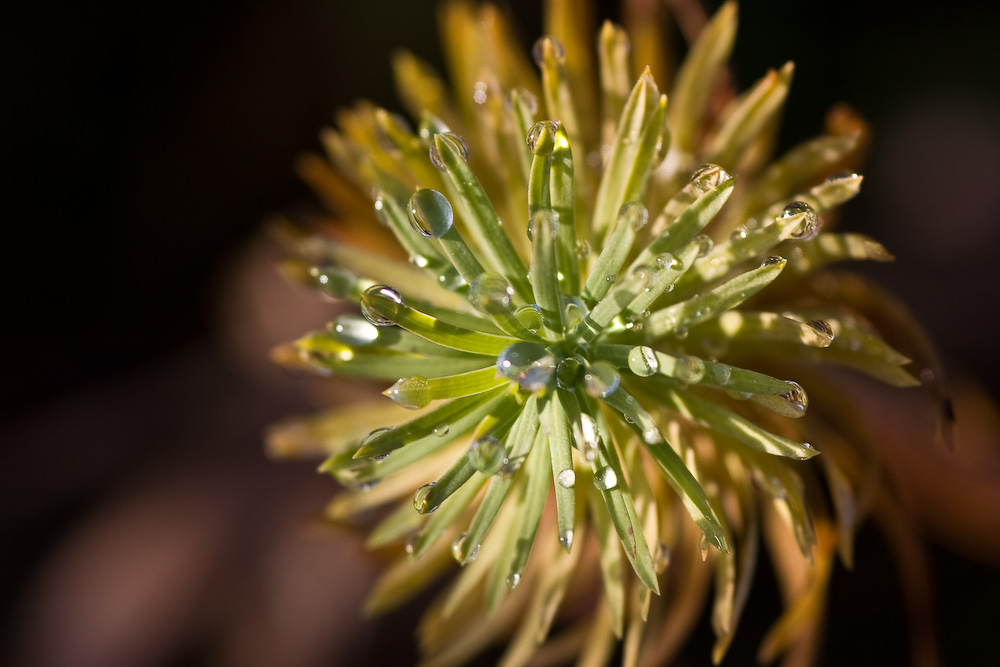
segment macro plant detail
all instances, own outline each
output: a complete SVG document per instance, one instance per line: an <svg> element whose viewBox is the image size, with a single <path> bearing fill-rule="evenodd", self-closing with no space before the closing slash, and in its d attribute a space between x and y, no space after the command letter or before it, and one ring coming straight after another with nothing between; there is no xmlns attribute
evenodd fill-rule
<svg viewBox="0 0 1000 667"><path fill-rule="evenodd" d="M723 77L736 32L736 5L727 2L703 28L676 73L658 61L647 29L630 42L625 29L606 21L599 32L595 59L587 13L556 0L546 3L546 36L523 54L504 15L489 5L446 4L441 26L455 91L412 54L393 60L401 99L417 124L365 102L338 114L338 128L322 133L328 160L304 160L302 172L334 214L336 224L312 235L285 224L286 273L334 299L354 301L360 308L274 352L281 363L317 373L383 380L387 399L369 407L350 406L276 425L268 437L277 455L324 454L321 468L345 487L327 509L336 522L378 517L367 544L395 557L367 604L370 612L391 610L460 565L459 574L426 614L419 637L429 664L458 664L494 644L507 642L502 664L524 664L534 656L605 663L620 639L626 664L652 664L673 654L689 630L702 600L713 595L714 660L722 660L749 594L761 542L767 547L789 605L760 648L764 660L786 651L815 652L825 586L836 554L850 565L853 533L866 510L876 463L852 417L851 398L825 388L824 373L843 365L901 387L921 384L906 368L911 360L886 343L870 321L891 299L857 278L827 270L838 261L892 259L881 245L863 235L830 231L836 207L857 194L863 178L852 170L864 140L863 123L843 109L825 136L802 143L771 162L777 124L792 78L791 64L770 72L741 96L730 93ZM651 25L636 2L633 23Z"/></svg>

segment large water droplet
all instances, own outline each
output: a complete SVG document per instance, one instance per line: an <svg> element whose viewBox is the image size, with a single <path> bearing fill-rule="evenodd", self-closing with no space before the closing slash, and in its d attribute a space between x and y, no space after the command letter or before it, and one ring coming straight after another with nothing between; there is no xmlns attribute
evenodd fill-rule
<svg viewBox="0 0 1000 667"><path fill-rule="evenodd" d="M617 390L620 384L620 376L617 370L611 363L604 361L597 361L588 369L583 378L585 390L590 396L603 398L609 396Z"/></svg>
<svg viewBox="0 0 1000 667"><path fill-rule="evenodd" d="M709 163L701 167L693 173L690 180L690 184L700 191L705 192L715 187L731 178L728 172L720 166Z"/></svg>
<svg viewBox="0 0 1000 667"><path fill-rule="evenodd" d="M376 341L378 337L378 330L373 324L363 317L350 313L339 316L333 325L333 332L338 340L348 345L355 346L363 346L368 345Z"/></svg>
<svg viewBox="0 0 1000 667"><path fill-rule="evenodd" d="M553 355L544 345L525 341L519 341L505 348L497 358L496 366L498 376L504 377L517 383L521 389L530 392L535 392L544 388L552 380L556 366Z"/></svg>
<svg viewBox="0 0 1000 667"><path fill-rule="evenodd" d="M462 554L467 538L467 532L462 532L453 542L451 546L452 555L459 564L463 566L474 561L479 555L481 544L476 544L464 558Z"/></svg>
<svg viewBox="0 0 1000 667"><path fill-rule="evenodd" d="M571 550L573 542L574 534L573 529L567 529L560 532L558 539L561 546L568 552Z"/></svg>
<svg viewBox="0 0 1000 667"><path fill-rule="evenodd" d="M343 299L349 297L357 281L357 277L345 269L333 266L319 266L309 268L309 274L314 280L317 288L326 295L335 299Z"/></svg>
<svg viewBox="0 0 1000 667"><path fill-rule="evenodd" d="M640 202L635 201L633 202L628 202L621 206L618 213L618 217L622 224L629 224L636 232L644 227L648 222L648 211L644 205Z"/></svg>
<svg viewBox="0 0 1000 667"><path fill-rule="evenodd" d="M808 397L804 389L799 383L786 379L786 383L790 386L790 390L786 393L780 396L788 405L792 412L801 415L806 412L808 405Z"/></svg>
<svg viewBox="0 0 1000 667"><path fill-rule="evenodd" d="M400 406L409 409L418 409L426 406L430 401L429 381L425 377L413 376L414 377L401 378L391 387L383 393Z"/></svg>
<svg viewBox="0 0 1000 667"><path fill-rule="evenodd" d="M403 299L397 291L387 285L373 285L364 291L360 298L360 306L362 314L368 321L377 326L389 326L393 324L393 320L385 314L387 305L385 300L399 305L403 305Z"/></svg>
<svg viewBox="0 0 1000 667"><path fill-rule="evenodd" d="M556 478L557 483L564 488L571 488L574 486L576 478L575 471L570 467L559 472Z"/></svg>
<svg viewBox="0 0 1000 667"><path fill-rule="evenodd" d="M705 365L703 361L697 357L685 356L680 356L675 363L674 375L679 381L689 384L699 383L705 374Z"/></svg>
<svg viewBox="0 0 1000 667"><path fill-rule="evenodd" d="M802 337L802 342L819 347L828 347L833 342L835 335L833 330L830 324L823 320L817 319L806 323L807 329L803 330Z"/></svg>
<svg viewBox="0 0 1000 667"><path fill-rule="evenodd" d="M482 436L471 443L468 454L469 460L476 469L485 474L490 475L500 472L507 460L507 451L503 444L493 436Z"/></svg>
<svg viewBox="0 0 1000 667"><path fill-rule="evenodd" d="M418 190L411 196L408 207L410 223L413 229L423 236L434 238L441 238L451 229L454 219L452 206L443 194L435 190L427 188Z"/></svg>
<svg viewBox="0 0 1000 667"><path fill-rule="evenodd" d="M574 391L577 385L582 379L584 364L584 359L579 355L574 355L565 357L558 362L555 374L557 386L565 390Z"/></svg>
<svg viewBox="0 0 1000 667"><path fill-rule="evenodd" d="M711 252L714 246L714 242L711 237L705 234L698 234L693 240L693 242L697 243L698 250L695 258L700 258L705 256Z"/></svg>
<svg viewBox="0 0 1000 667"><path fill-rule="evenodd" d="M461 159L467 160L469 156L469 149L463 137L453 132L443 132L435 135L435 138L448 143L458 152ZM440 170L446 170L447 166L438 148L436 140L432 139L429 150L429 156L432 163Z"/></svg>
<svg viewBox="0 0 1000 667"><path fill-rule="evenodd" d="M484 273L474 280L469 286L468 297L471 304L476 308L488 314L500 314L511 310L514 291L511 285L504 276L496 273Z"/></svg>
<svg viewBox="0 0 1000 667"><path fill-rule="evenodd" d="M530 304L521 307L516 310L514 314L516 318L526 329L532 333L537 333L542 326L543 322L541 308L535 304Z"/></svg>
<svg viewBox="0 0 1000 667"><path fill-rule="evenodd" d="M535 123L529 130L526 136L526 143L529 149L534 155L543 156L549 155L554 151L556 139L559 127L559 123L551 120L544 120Z"/></svg>
<svg viewBox="0 0 1000 667"><path fill-rule="evenodd" d="M611 467L604 467L594 472L594 484L597 489L602 490L609 490L615 488L618 482L616 473Z"/></svg>
<svg viewBox="0 0 1000 667"><path fill-rule="evenodd" d="M373 430L363 437L358 448L362 448L365 446L372 440L381 434L389 432L394 429L391 427L381 427ZM388 454L371 457L371 460L383 460Z"/></svg>
<svg viewBox="0 0 1000 667"><path fill-rule="evenodd" d="M431 507L428 502L427 497L430 492L436 484L436 482L431 482L420 487L415 493L413 499L414 508L421 514L430 514L434 512L438 506Z"/></svg>
<svg viewBox="0 0 1000 667"><path fill-rule="evenodd" d="M799 240L807 239L816 235L819 230L819 218L812 206L805 202L799 201L791 203L784 207L779 217L783 220L797 215L804 214L802 222L799 228L790 234L791 238Z"/></svg>
<svg viewBox="0 0 1000 667"><path fill-rule="evenodd" d="M641 377L647 377L656 373L659 368L659 362L652 348L645 346L636 346L631 349L629 353L628 362L630 370L635 374Z"/></svg>
<svg viewBox="0 0 1000 667"><path fill-rule="evenodd" d="M565 58L565 51L564 47L560 41L552 37L543 36L534 43L532 50L532 56L534 61L538 67L543 67L545 58L546 46L550 45L553 56L558 63L564 62Z"/></svg>

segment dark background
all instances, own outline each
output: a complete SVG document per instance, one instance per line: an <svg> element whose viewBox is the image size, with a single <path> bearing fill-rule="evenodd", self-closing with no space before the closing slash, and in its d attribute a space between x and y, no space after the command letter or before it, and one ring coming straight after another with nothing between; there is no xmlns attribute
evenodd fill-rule
<svg viewBox="0 0 1000 667"><path fill-rule="evenodd" d="M50 3L15 0L0 7L0 132L2 136L5 324L0 328L0 516L4 537L0 560L0 641L29 636L35 596L59 557L108 508L126 508L150 488L166 488L172 475L202 480L192 514L214 505L213 484L239 489L229 523L238 525L241 547L259 546L252 526L287 492L305 499L271 522L276 526L321 505L330 489L306 467L266 463L259 435L268 422L308 407L309 397L262 361L267 347L233 317L260 305L243 293L260 264L260 223L268 213L312 205L313 199L292 172L295 155L318 148L316 134L334 109L362 96L396 109L388 61L390 50L404 46L440 66L432 4L415 2L334 3L311 0L146 4L126 9L107 3ZM873 124L875 136L863 194L848 206L843 225L882 240L899 260L872 273L902 296L934 336L955 375L973 379L997 396L996 313L1000 233L1000 67L996 39L1000 12L970 1L951 2L929 11L863 2L805 3L786 1L742 5L735 59L741 88L790 58L798 64L781 137L785 147L820 132L826 109L846 100ZM838 575L832 596L830 664L851 657L843 642L882 641L886 657L905 653L905 630L891 581L859 612L851 605L871 582L891 578L892 566L873 531L866 529L859 547L857 575ZM945 654L956 665L990 647L1000 580L995 569L935 547L933 551ZM165 647L148 664L208 663L219 657L205 629ZM749 654L776 610L763 603L760 621L745 620L736 648ZM540 33L540 19L528 2L514 6L526 46ZM246 361L246 351L259 351L261 364ZM240 548L245 573L256 567ZM892 631L880 640L879 623Z"/></svg>

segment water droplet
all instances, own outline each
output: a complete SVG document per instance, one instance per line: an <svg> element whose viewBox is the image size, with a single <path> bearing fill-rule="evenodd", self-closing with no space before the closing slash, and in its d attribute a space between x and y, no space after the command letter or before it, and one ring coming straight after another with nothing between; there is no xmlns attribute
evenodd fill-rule
<svg viewBox="0 0 1000 667"><path fill-rule="evenodd" d="M514 590L520 582L521 576L520 574L515 572L507 576L505 581L506 587L509 592Z"/></svg>
<svg viewBox="0 0 1000 667"><path fill-rule="evenodd" d="M572 529L567 529L560 532L558 539L561 546L568 552L570 551L572 547L574 534Z"/></svg>
<svg viewBox="0 0 1000 667"><path fill-rule="evenodd" d="M333 332L338 340L348 345L355 346L363 346L368 345L376 341L378 337L378 328L366 319L358 315L352 314L344 314L337 318L333 325Z"/></svg>
<svg viewBox="0 0 1000 667"><path fill-rule="evenodd" d="M400 406L409 409L418 409L426 406L430 401L429 381L425 377L415 376L399 379L395 384L383 393Z"/></svg>
<svg viewBox="0 0 1000 667"><path fill-rule="evenodd" d="M575 472L572 468L568 468L559 472L556 478L557 483L564 488L571 488L574 486L576 477Z"/></svg>
<svg viewBox="0 0 1000 667"><path fill-rule="evenodd" d="M704 376L705 372L705 365L703 361L697 357L687 356L681 356L676 361L674 371L674 376L679 380L687 384L692 384L700 382Z"/></svg>
<svg viewBox="0 0 1000 667"><path fill-rule="evenodd" d="M784 263L785 259L780 256L769 256L763 260L760 266L762 268L775 265Z"/></svg>
<svg viewBox="0 0 1000 667"><path fill-rule="evenodd" d="M746 228L741 225L732 232L730 236L730 242L737 243L744 240L748 237L748 233Z"/></svg>
<svg viewBox="0 0 1000 667"><path fill-rule="evenodd" d="M561 295L561 303L563 304L564 320L564 324L568 330L576 329L587 315L588 311L584 303L580 298L573 296Z"/></svg>
<svg viewBox="0 0 1000 667"><path fill-rule="evenodd" d="M468 453L469 460L476 469L485 474L492 475L498 473L507 461L507 451L503 444L495 438L487 435L479 438L471 443Z"/></svg>
<svg viewBox="0 0 1000 667"><path fill-rule="evenodd" d="M594 472L594 486L600 490L610 490L616 487L618 482L616 473L611 467L604 467Z"/></svg>
<svg viewBox="0 0 1000 667"><path fill-rule="evenodd" d="M683 262L671 253L662 253L655 258L656 265L659 270L671 269L672 270L679 270L683 269Z"/></svg>
<svg viewBox="0 0 1000 667"><path fill-rule="evenodd" d="M438 277L438 282L441 287L449 291L454 291L466 284L465 280L454 266L449 266L442 270Z"/></svg>
<svg viewBox="0 0 1000 667"><path fill-rule="evenodd" d="M705 256L712 251L715 242L708 235L700 234L694 238L692 242L697 243L698 247L696 258L700 258Z"/></svg>
<svg viewBox="0 0 1000 667"><path fill-rule="evenodd" d="M709 163L704 165L694 172L690 180L690 184L700 191L705 192L715 187L731 178L728 172L720 166Z"/></svg>
<svg viewBox="0 0 1000 667"><path fill-rule="evenodd" d="M538 101L536 96L528 89L521 87L514 87L508 94L505 101L505 105L508 110L512 109L514 105L514 101L515 95L518 100L522 102L526 110L530 116L534 116L538 111Z"/></svg>
<svg viewBox="0 0 1000 667"><path fill-rule="evenodd" d="M804 389L799 383L786 379L786 383L790 386L790 390L786 393L780 396L788 405L793 413L801 415L806 412L808 405L808 397Z"/></svg>
<svg viewBox="0 0 1000 667"><path fill-rule="evenodd" d="M619 221L623 224L630 224L633 230L637 231L643 228L648 222L648 211L644 205L640 202L635 201L633 202L628 202L621 206L618 212Z"/></svg>
<svg viewBox="0 0 1000 667"><path fill-rule="evenodd" d="M597 361L590 366L583 378L585 390L590 396L603 398L608 396L617 391L620 384L620 376L617 370L611 363L604 361Z"/></svg>
<svg viewBox="0 0 1000 667"><path fill-rule="evenodd" d="M514 291L512 287L505 277L496 273L484 273L471 282L468 292L468 298L471 304L479 310L488 314L499 314L511 311Z"/></svg>
<svg viewBox="0 0 1000 667"><path fill-rule="evenodd" d="M806 323L807 330L803 330L802 341L807 344L827 348L833 342L835 335L833 330L830 324L823 320L817 319Z"/></svg>
<svg viewBox="0 0 1000 667"><path fill-rule="evenodd" d="M590 255L591 249L590 244L585 240L578 240L576 246L576 253L577 257L581 260L586 259Z"/></svg>
<svg viewBox="0 0 1000 667"><path fill-rule="evenodd" d="M377 326L389 326L393 324L393 320L384 313L394 311L392 304L403 305L403 299L397 291L387 285L373 285L364 291L360 298L360 306L362 314L369 322Z"/></svg>
<svg viewBox="0 0 1000 667"><path fill-rule="evenodd" d="M630 370L635 374L641 377L647 377L656 373L659 368L659 363L654 350L646 346L636 346L631 349L629 353L628 362Z"/></svg>
<svg viewBox="0 0 1000 667"><path fill-rule="evenodd" d="M802 214L804 214L800 227L795 231L790 234L791 238L799 240L807 239L816 235L819 230L819 218L814 209L807 203L800 201L796 201L791 203L784 207L779 217L785 219Z"/></svg>
<svg viewBox="0 0 1000 667"><path fill-rule="evenodd" d="M432 434L436 436L441 437L447 436L450 430L450 426L446 423L443 423L433 428Z"/></svg>
<svg viewBox="0 0 1000 667"><path fill-rule="evenodd" d="M414 508L421 514L430 514L434 512L438 506L431 507L428 502L427 497L430 492L436 484L436 482L431 482L420 487L415 493L413 499ZM408 550L412 553L412 549Z"/></svg>
<svg viewBox="0 0 1000 667"><path fill-rule="evenodd" d="M357 281L356 276L347 270L333 266L322 266L320 267L310 267L309 274L314 280L317 288L326 295L335 299L343 299L349 297Z"/></svg>
<svg viewBox="0 0 1000 667"><path fill-rule="evenodd" d="M543 156L549 155L554 151L556 139L559 127L559 123L551 120L545 120L534 123L529 130L526 136L526 143L529 149L534 155Z"/></svg>
<svg viewBox="0 0 1000 667"><path fill-rule="evenodd" d="M857 172L848 170L837 173L827 179L826 178L826 183L832 185L845 184L850 181L860 178L862 176Z"/></svg>
<svg viewBox="0 0 1000 667"><path fill-rule="evenodd" d="M443 171L447 168L444 158L441 154L435 140L439 139L444 142L448 142L459 154L462 160L468 160L469 154L469 149L463 137L453 132L442 132L435 135L431 142L429 150L429 157L434 166Z"/></svg>
<svg viewBox="0 0 1000 667"><path fill-rule="evenodd" d="M650 282L653 272L649 266L643 264L635 267L629 274L629 280L635 284L630 286L633 290L637 291L645 288L648 283Z"/></svg>
<svg viewBox="0 0 1000 667"><path fill-rule="evenodd" d="M670 549L664 542L659 542L657 545L653 555L653 565L654 569L657 573L661 573L669 566L670 560Z"/></svg>
<svg viewBox="0 0 1000 667"><path fill-rule="evenodd" d="M420 268L425 268L429 265L429 261L426 257L419 255L412 255L407 259L410 263Z"/></svg>
<svg viewBox="0 0 1000 667"><path fill-rule="evenodd" d="M703 534L700 541L700 548L701 558L703 562L707 560L709 545L709 543L706 536Z"/></svg>
<svg viewBox="0 0 1000 667"><path fill-rule="evenodd" d="M585 460L591 462L595 459L600 440L598 427L594 419L588 413L581 413L580 418L581 440L580 444Z"/></svg>
<svg viewBox="0 0 1000 667"><path fill-rule="evenodd" d="M530 304L521 307L515 310L514 314L516 318L526 329L532 333L537 333L543 325L542 313L540 307L535 304Z"/></svg>
<svg viewBox="0 0 1000 667"><path fill-rule="evenodd" d="M441 238L451 229L454 219L452 206L443 194L435 190L427 188L418 190L410 197L408 209L410 221L412 228L424 237Z"/></svg>
<svg viewBox="0 0 1000 667"><path fill-rule="evenodd" d="M478 556L480 551L481 545L477 544L469 551L468 555L463 558L462 554L467 537L467 532L462 532L452 543L451 547L452 555L459 564L463 566L474 561Z"/></svg>
<svg viewBox="0 0 1000 667"><path fill-rule="evenodd" d="M517 383L521 389L530 392L536 392L547 386L554 376L556 365L553 355L544 345L525 341L520 341L512 344L503 350L497 358L496 366L498 377L504 377Z"/></svg>
<svg viewBox="0 0 1000 667"><path fill-rule="evenodd" d="M368 444L371 440L384 433L392 431L393 427L381 427L373 430L363 437L358 448L363 447ZM385 456L380 457L373 457L374 460L379 460Z"/></svg>
<svg viewBox="0 0 1000 667"><path fill-rule="evenodd" d="M559 215L550 209L538 209L529 221L526 231L527 236L530 241L534 241L535 231L544 225L549 231L550 238L557 238L559 223Z"/></svg>
<svg viewBox="0 0 1000 667"><path fill-rule="evenodd" d="M534 43L532 50L532 57L537 66L541 68L544 64L546 48L548 46L551 50L553 56L557 63L563 63L565 59L565 49L560 41L552 37L547 37L543 36Z"/></svg>
<svg viewBox="0 0 1000 667"><path fill-rule="evenodd" d="M573 391L582 379L584 364L584 359L579 355L571 355L560 360L557 364L555 374L557 385L564 390Z"/></svg>

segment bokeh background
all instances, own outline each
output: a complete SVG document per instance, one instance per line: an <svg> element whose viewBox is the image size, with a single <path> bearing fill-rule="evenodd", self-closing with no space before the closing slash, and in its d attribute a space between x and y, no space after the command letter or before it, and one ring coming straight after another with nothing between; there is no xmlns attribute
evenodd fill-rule
<svg viewBox="0 0 1000 667"><path fill-rule="evenodd" d="M362 96L396 109L387 56L405 47L440 67L433 4L427 2L286 0L112 4L10 0L0 10L0 124L4 202L2 367L0 382L0 663L64 665L336 665L385 655L385 664L409 664L415 655L407 628L419 605L366 625L354 610L375 573L351 534L334 537L311 521L334 488L309 466L269 462L261 445L262 430L276 419L359 390L342 384L323 389L270 368L268 346L331 317L331 309L286 286L270 266L275 252L261 236L261 222L270 212L308 210L318 206L293 172L296 155L318 149L317 132L334 109ZM875 133L862 196L847 206L842 226L881 239L899 261L867 271L902 296L934 337L964 398L959 403L959 462L974 456L977 489L999 486L997 415L986 398L1000 395L996 346L1000 235L1000 6L960 0L921 10L910 4L782 0L741 6L735 73L741 87L791 58L798 65L781 137L785 147L819 132L827 108L845 100L871 122ZM974 533L996 517L972 517L972 532L961 537L928 528L938 622L946 664L965 664L995 651L996 599L1000 594L996 539ZM893 561L875 529L863 530L853 573L838 569L832 587L827 664L905 663L906 627ZM778 609L770 576L763 567L729 663L746 663ZM535 3L510 3L527 48L542 29ZM683 664L707 663L711 635L704 623ZM616 3L601 2L604 16L617 17Z"/></svg>

